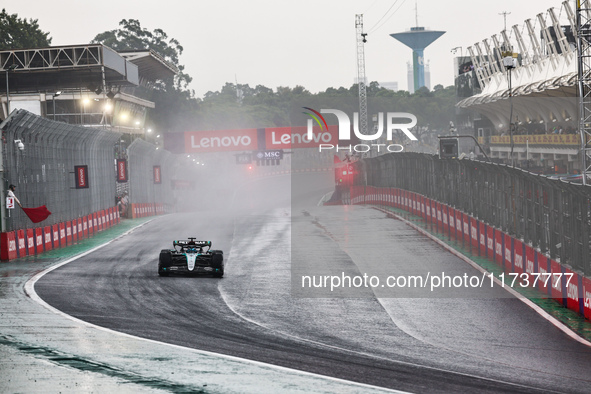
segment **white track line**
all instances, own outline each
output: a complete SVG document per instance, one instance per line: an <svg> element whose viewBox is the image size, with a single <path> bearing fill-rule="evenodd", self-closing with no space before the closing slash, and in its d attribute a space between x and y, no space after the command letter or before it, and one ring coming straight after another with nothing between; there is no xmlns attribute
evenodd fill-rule
<svg viewBox="0 0 591 394"><path fill-rule="evenodd" d="M501 282L497 277L493 275L494 281L495 283L520 300L549 322L573 339L582 344L591 347L591 342L581 337L567 326L551 315L549 314L542 308L537 305L528 298L514 290L513 288L507 286L503 286ZM393 212L377 206L372 206L372 208L383 212L403 222L414 229L437 243L449 252L458 257L482 273L489 273L485 269L473 261L469 258L453 248L423 229Z"/></svg>
<svg viewBox="0 0 591 394"><path fill-rule="evenodd" d="M120 332L90 323L67 314L55 308L47 303L39 297L34 288L36 282L48 273L62 266L72 262L97 250L130 233L136 229L147 224L155 219L152 219L129 230L115 238L89 250L48 268L34 276L25 283L25 292L30 298L50 311L63 317L88 327L94 328L108 333L146 342L169 346L173 348L208 356L219 357L225 359L254 365L267 368L271 368L280 371L333 381L338 383L375 390L380 390L387 392L406 394L407 392L376 386L346 380L280 366L253 360L207 351L190 348L136 336L129 334Z"/></svg>

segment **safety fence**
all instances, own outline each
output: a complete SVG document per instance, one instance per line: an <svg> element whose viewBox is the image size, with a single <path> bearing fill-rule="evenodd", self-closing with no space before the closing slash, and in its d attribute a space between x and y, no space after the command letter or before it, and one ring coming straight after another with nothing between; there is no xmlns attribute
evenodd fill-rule
<svg viewBox="0 0 591 394"><path fill-rule="evenodd" d="M591 187L564 182L503 165L467 160L447 160L428 155L407 153L394 153L355 163L355 184L379 187L392 187L414 192L464 212L510 235L555 260L591 276L591 250L590 246L591 212Z"/></svg>
<svg viewBox="0 0 591 394"><path fill-rule="evenodd" d="M465 212L421 194L398 188L366 186L356 185L341 192L342 203L349 205L367 204L376 206L397 208L411 213L421 218L431 231L440 232L461 243L480 256L484 256L496 262L505 274L516 276L518 285L511 287L536 288L544 298L552 298L572 310L591 320L591 279L555 260L519 239Z"/></svg>
<svg viewBox="0 0 591 394"><path fill-rule="evenodd" d="M107 130L86 128L48 120L23 110L13 112L2 125L2 134L3 190L7 190L8 184L13 184L17 187L15 193L23 206L32 207L46 205L53 214L44 221L44 225L54 225L115 206L115 188L113 163L114 153L114 145L121 135ZM10 231L27 228L32 224L26 215L18 207L7 212L11 216L5 215L2 231Z"/></svg>
<svg viewBox="0 0 591 394"><path fill-rule="evenodd" d="M115 153L120 141L120 134L109 130L88 128L52 121L35 115L23 110L16 110L0 126L2 130L2 160L3 180L0 184L0 193L5 196L9 183L16 186L15 194L24 208L45 205L52 214L40 223L34 224L19 207L10 209L2 197L2 231L0 235L0 258L4 260L27 256L70 245L119 223L121 206L117 202L117 179L119 167ZM170 194L155 186L170 178L168 173L172 156L169 152L157 152L154 146L142 140L136 140L127 152L125 163L130 162L129 169L125 168L125 176L130 175L130 194L140 199L143 204L130 205L138 214L131 217L141 217L164 213L171 200ZM151 187L145 187L152 182L156 183Z"/></svg>
<svg viewBox="0 0 591 394"><path fill-rule="evenodd" d="M129 217L140 217L144 215L158 214L170 211L174 201L174 194L172 190L172 185L174 174L179 174L182 164L181 157L173 154L141 139L135 139L127 150L129 165L129 206ZM186 173L190 170L182 169Z"/></svg>

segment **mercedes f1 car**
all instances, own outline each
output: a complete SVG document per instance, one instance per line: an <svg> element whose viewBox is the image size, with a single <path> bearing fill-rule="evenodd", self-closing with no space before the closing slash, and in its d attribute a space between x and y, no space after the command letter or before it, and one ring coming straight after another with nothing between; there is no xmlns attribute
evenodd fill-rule
<svg viewBox="0 0 591 394"><path fill-rule="evenodd" d="M211 250L211 241L197 241L189 236L188 240L177 240L173 241L173 249L167 249L161 250L158 265L158 274L161 276L167 276L171 273L188 274L211 274L215 277L222 277L224 273L223 251L219 250Z"/></svg>

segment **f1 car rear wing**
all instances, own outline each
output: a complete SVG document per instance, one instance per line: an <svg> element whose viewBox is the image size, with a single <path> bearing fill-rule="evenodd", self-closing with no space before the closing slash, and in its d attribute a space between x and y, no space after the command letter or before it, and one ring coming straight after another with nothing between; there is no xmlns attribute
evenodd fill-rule
<svg viewBox="0 0 591 394"><path fill-rule="evenodd" d="M176 247L177 245L183 247L189 246L200 247L206 247L206 246L211 248L211 241L195 241L195 238L189 238L189 240L174 240L173 242L173 246Z"/></svg>

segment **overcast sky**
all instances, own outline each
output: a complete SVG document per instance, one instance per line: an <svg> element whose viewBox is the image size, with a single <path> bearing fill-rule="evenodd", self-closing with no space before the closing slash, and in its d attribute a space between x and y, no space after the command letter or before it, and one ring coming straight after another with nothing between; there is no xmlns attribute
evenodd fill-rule
<svg viewBox="0 0 591 394"><path fill-rule="evenodd" d="M397 81L400 89L407 90L407 62L412 61L412 51L388 35L404 31L415 25L415 0L300 0L296 1L274 0L173 0L157 1L103 0L97 1L63 0L56 1L20 0L3 3L8 13L16 13L21 17L38 19L41 30L50 32L53 45L87 44L98 33L117 28L121 19L138 19L143 27L151 30L159 28L180 41L185 50L180 60L194 80L191 87L199 98L208 91L218 90L227 82L245 83L253 87L259 84L269 87L302 85L312 92L324 91L327 87L352 86L357 74L355 30L355 14L363 14L365 31L370 33L365 48L367 81L391 82ZM432 30L442 30L447 32L424 51L431 68L431 86L442 84L446 86L453 84L453 61L452 48L460 46L465 54L467 47L503 30L503 16L498 14L507 10L507 26L522 25L525 20L554 7L559 15L561 7L561 0L418 0L418 24ZM385 12L394 4L389 14ZM375 24L385 15L379 25Z"/></svg>

